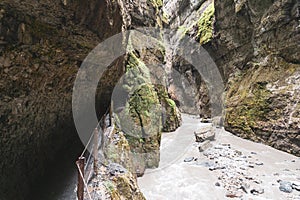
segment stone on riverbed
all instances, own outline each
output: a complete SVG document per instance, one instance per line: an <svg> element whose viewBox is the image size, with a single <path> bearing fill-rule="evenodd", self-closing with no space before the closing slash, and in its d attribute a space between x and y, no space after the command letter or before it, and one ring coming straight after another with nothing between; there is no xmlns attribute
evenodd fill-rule
<svg viewBox="0 0 300 200"><path fill-rule="evenodd" d="M187 157L189 158L185 158L184 161L185 162L190 162L194 160L194 157Z"/></svg>
<svg viewBox="0 0 300 200"><path fill-rule="evenodd" d="M207 140L205 141L200 144L199 145L198 150L199 148L199 152L202 152L212 147L212 145L209 140Z"/></svg>
<svg viewBox="0 0 300 200"><path fill-rule="evenodd" d="M300 182L298 182L294 181L293 183L292 181L292 188L298 191L300 191Z"/></svg>
<svg viewBox="0 0 300 200"><path fill-rule="evenodd" d="M203 118L199 121L202 123L212 123L212 119L207 118Z"/></svg>
<svg viewBox="0 0 300 200"><path fill-rule="evenodd" d="M264 193L264 189L257 187L256 187L252 189L251 188L250 193L254 195L263 194Z"/></svg>
<svg viewBox="0 0 300 200"><path fill-rule="evenodd" d="M206 127L194 132L195 138L196 138L196 142L205 142L203 141L208 140L213 141L215 138L215 133L212 127Z"/></svg>
<svg viewBox="0 0 300 200"><path fill-rule="evenodd" d="M279 187L280 191L286 192L287 193L291 193L293 189L292 187L292 183L287 181L279 181L280 185Z"/></svg>
<svg viewBox="0 0 300 200"><path fill-rule="evenodd" d="M213 162L200 162L202 163L199 162L197 163L196 164L196 165L210 168L211 167L212 167L216 164Z"/></svg>
<svg viewBox="0 0 300 200"><path fill-rule="evenodd" d="M241 192L237 191L235 192L229 191L226 193L226 197L231 198L239 198L243 196Z"/></svg>

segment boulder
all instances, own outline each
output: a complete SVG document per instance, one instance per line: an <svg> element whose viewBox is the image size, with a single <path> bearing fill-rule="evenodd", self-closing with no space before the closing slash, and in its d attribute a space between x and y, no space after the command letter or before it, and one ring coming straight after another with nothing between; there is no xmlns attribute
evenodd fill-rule
<svg viewBox="0 0 300 200"><path fill-rule="evenodd" d="M203 141L208 140L213 141L215 138L215 133L213 129L211 128L213 127L209 127L205 128L201 128L200 130L194 132L195 138L196 138L196 142L205 142Z"/></svg>
<svg viewBox="0 0 300 200"><path fill-rule="evenodd" d="M279 181L280 185L279 187L280 191L288 193L291 193L293 189L292 187L292 183L287 181L281 181L280 182Z"/></svg>
<svg viewBox="0 0 300 200"><path fill-rule="evenodd" d="M198 146L199 152L202 152L212 147L212 145L209 140L207 140L199 144L199 148Z"/></svg>

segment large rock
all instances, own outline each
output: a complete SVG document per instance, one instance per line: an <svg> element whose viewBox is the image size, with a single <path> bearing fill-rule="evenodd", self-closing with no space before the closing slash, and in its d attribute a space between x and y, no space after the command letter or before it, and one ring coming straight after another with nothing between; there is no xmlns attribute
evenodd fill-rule
<svg viewBox="0 0 300 200"><path fill-rule="evenodd" d="M195 138L196 138L196 142L205 142L203 141L208 140L213 141L215 138L215 129L214 131L213 127L206 127L199 129L200 130L194 132Z"/></svg>
<svg viewBox="0 0 300 200"><path fill-rule="evenodd" d="M211 140L205 140L205 141L199 144L198 147L199 152L203 152L208 149L212 147L212 145L210 141Z"/></svg>

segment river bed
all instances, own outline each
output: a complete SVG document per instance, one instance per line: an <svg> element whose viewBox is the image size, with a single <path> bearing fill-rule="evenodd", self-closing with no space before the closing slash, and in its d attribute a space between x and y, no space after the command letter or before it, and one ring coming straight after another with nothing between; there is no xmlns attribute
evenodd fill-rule
<svg viewBox="0 0 300 200"><path fill-rule="evenodd" d="M162 137L161 150L161 159L159 169L148 169L143 177L138 178L138 183L147 200L156 200L160 199L169 200L215 200L232 199L225 196L229 192L224 188L227 180L223 180L219 177L224 177L224 173L232 173L237 170L241 170L242 166L234 166L236 163L227 163L228 168L228 172L223 170L211 170L204 164L211 162L206 156L199 152L193 132L202 127L211 126L211 124L207 124L199 123L200 120L193 116L183 115L183 125L174 132L170 133L164 133ZM261 188L262 194L246 192L238 199L270 199L274 200L291 199L300 199L300 192L295 190L290 193L286 193L279 190L279 184L278 180L293 181L300 182L300 158L265 145L242 139L231 134L223 129L216 129L216 140L212 143L214 146L220 144L230 144L231 148L239 152L244 156L246 161L251 160L257 164L243 172L249 177L253 178L255 186ZM194 157L193 161L189 162L183 162L187 158L191 158Z"/></svg>

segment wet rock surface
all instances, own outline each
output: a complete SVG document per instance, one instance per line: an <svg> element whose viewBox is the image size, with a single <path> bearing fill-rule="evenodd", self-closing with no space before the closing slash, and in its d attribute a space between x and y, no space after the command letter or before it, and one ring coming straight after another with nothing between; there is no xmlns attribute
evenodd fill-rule
<svg viewBox="0 0 300 200"><path fill-rule="evenodd" d="M200 152L202 152L211 147L212 145L210 141L208 140L207 140L203 142L198 144L198 148Z"/></svg>
<svg viewBox="0 0 300 200"><path fill-rule="evenodd" d="M160 19L158 15L158 5L156 1L147 2L133 1L102 1L92 0L84 1L63 0L43 1L27 0L23 1L11 0L2 0L0 4L0 119L1 136L0 145L4 148L0 149L1 154L5 159L0 164L0 169L3 173L0 180L0 199L22 199L27 198L28 190L37 191L31 186L36 182L36 178L46 173L47 164L54 161L58 151L71 143L74 138L79 139L73 122L72 105L72 98L73 84L78 70L85 58L96 45L107 38L118 33L122 30L132 29L139 26L158 26ZM99 81L96 97L86 97L86 99L95 98L97 113L100 117L109 105L112 89L124 71L125 64L130 62L120 57L110 67ZM146 147L138 148L147 150L157 149L153 153L153 160L148 166L157 166L159 154L158 150L161 130L157 130L153 140L156 140L156 145L150 145L148 140ZM178 116L177 121L169 125L173 129L180 125ZM169 116L176 113L174 105L170 112ZM87 92L90 87L83 87L81 91ZM84 130L88 133L93 130Z"/></svg>
<svg viewBox="0 0 300 200"><path fill-rule="evenodd" d="M93 179L88 180L88 193L86 190L85 195L87 197L91 196L92 200L110 200L112 199L117 200L126 199L145 200L145 198L140 191L136 182L136 177L132 175L132 173L124 168L120 165L116 163L111 163L107 166L103 165L99 167L99 173L92 178Z"/></svg>
<svg viewBox="0 0 300 200"><path fill-rule="evenodd" d="M210 98L208 94L208 88L204 80L204 79L191 63L190 63L179 57L176 49L182 38L187 35L194 39L201 44L208 43L212 35L213 13L214 8L212 0L198 1L199 2L176 0L175 1L165 0L163 2L163 6L162 10L167 22L165 28L171 29L171 35L166 35L167 39L172 44L166 50L166 61L165 68L170 78L169 83L170 85L168 89L175 95L172 96L180 102L180 108L182 112L193 114L199 114L204 118L211 118L210 102Z"/></svg>
<svg viewBox="0 0 300 200"><path fill-rule="evenodd" d="M279 181L280 185L279 187L280 191L286 192L287 193L291 193L293 189L292 184L291 182L283 181Z"/></svg>
<svg viewBox="0 0 300 200"><path fill-rule="evenodd" d="M190 162L194 160L194 157L187 157L189 158L185 158L184 161L185 162Z"/></svg>
<svg viewBox="0 0 300 200"><path fill-rule="evenodd" d="M0 122L1 136L0 143L1 147L0 152L5 159L0 164L1 175L0 184L1 199L26 199L30 190L37 191L31 186L36 184L37 179L45 174L50 163L57 159L56 154L65 148L69 150L71 143L78 139L72 116L72 89L76 74L81 62L93 47L100 41L97 35L77 24L73 20L73 11L71 7L64 7L59 0L38 2L29 0L23 1L5 0L0 2L0 40L6 42L0 42Z"/></svg>

